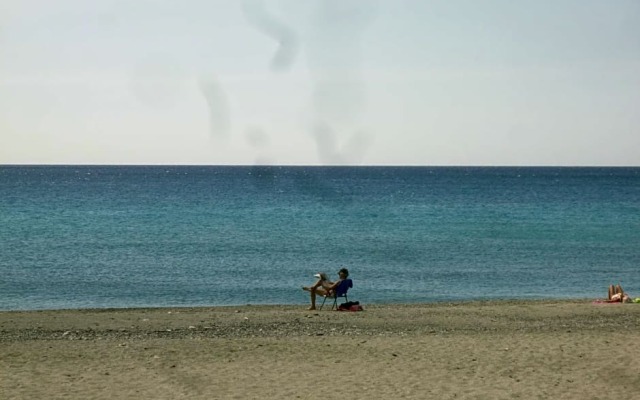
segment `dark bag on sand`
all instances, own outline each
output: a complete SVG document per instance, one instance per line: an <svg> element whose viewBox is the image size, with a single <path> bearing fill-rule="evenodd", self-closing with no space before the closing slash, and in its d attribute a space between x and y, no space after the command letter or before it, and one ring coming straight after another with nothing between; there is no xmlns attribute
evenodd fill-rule
<svg viewBox="0 0 640 400"><path fill-rule="evenodd" d="M358 301L354 302L351 301L340 304L337 310L340 311L362 311L363 309Z"/></svg>

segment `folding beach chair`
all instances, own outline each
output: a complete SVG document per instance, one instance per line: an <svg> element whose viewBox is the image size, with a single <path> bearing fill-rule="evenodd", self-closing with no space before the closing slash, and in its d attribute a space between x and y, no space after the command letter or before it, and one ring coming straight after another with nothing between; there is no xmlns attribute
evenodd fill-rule
<svg viewBox="0 0 640 400"><path fill-rule="evenodd" d="M353 287L352 279L345 279L340 283L336 289L334 294L328 296L324 296L323 301L320 307L320 311L324 305L327 298L333 298L333 304L331 309L337 308L337 304L338 298L344 298L346 303L348 300L347 293L349 289Z"/></svg>

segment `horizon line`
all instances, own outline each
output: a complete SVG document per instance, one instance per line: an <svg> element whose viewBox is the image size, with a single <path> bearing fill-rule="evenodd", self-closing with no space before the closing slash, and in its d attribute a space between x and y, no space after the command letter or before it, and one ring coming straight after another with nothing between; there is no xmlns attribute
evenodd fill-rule
<svg viewBox="0 0 640 400"><path fill-rule="evenodd" d="M112 164L104 163L98 163L94 164L86 163L71 163L67 164L61 163L0 163L0 167L112 167L240 167L244 168L249 167L260 167L275 168L290 167L315 168L320 167L343 168L382 168L386 167L391 168L414 168L418 167L431 168L640 168L640 165L584 165L580 164L572 165L558 165L546 164L532 165L498 164L403 164L200 164L178 163L152 163L148 164L140 163L116 163Z"/></svg>

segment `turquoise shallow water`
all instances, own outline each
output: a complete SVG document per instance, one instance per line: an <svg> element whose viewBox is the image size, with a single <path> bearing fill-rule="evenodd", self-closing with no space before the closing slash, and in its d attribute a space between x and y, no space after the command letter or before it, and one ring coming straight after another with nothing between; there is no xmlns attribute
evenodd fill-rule
<svg viewBox="0 0 640 400"><path fill-rule="evenodd" d="M306 303L307 298L299 286L310 283L315 272L324 271L334 275L341 266L350 268L354 282L353 297L366 303L444 301L461 299L603 297L609 283L620 283L633 296L640 297L640 168L290 167L60 166L0 166L0 309L25 309Z"/></svg>

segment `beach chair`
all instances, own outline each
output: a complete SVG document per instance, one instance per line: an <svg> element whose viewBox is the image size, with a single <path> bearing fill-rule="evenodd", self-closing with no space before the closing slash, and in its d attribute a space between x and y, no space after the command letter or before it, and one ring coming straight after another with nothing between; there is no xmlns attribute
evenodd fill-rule
<svg viewBox="0 0 640 400"><path fill-rule="evenodd" d="M331 310L335 308L337 309L337 304L338 298L344 298L346 303L348 300L347 293L349 289L353 287L352 279L344 279L336 289L334 294L328 296L324 296L320 309L321 311L327 299L328 298L332 298L333 302Z"/></svg>

